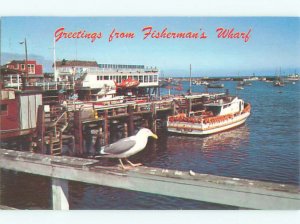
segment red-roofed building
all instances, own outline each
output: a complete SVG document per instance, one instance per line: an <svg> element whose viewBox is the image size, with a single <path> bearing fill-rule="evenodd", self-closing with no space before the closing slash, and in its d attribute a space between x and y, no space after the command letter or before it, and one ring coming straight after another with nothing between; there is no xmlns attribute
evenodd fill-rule
<svg viewBox="0 0 300 224"><path fill-rule="evenodd" d="M43 74L43 66L39 64L34 60L28 60L27 63L28 71L28 75L35 75L42 76ZM16 70L22 72L20 73L25 73L25 60L13 60L5 65L6 68Z"/></svg>

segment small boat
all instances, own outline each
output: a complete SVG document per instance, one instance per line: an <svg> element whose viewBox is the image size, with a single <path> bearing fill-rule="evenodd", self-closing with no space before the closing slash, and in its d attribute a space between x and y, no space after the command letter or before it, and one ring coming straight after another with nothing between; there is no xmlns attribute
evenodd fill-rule
<svg viewBox="0 0 300 224"><path fill-rule="evenodd" d="M125 89L128 88L134 88L138 86L139 85L139 81L134 79L129 78L127 79L122 80L122 82L120 83L116 83L116 87L119 88Z"/></svg>
<svg viewBox="0 0 300 224"><path fill-rule="evenodd" d="M199 86L200 85L205 85L205 86L209 84L208 82L204 81L193 81L193 83L191 84Z"/></svg>
<svg viewBox="0 0 300 224"><path fill-rule="evenodd" d="M188 116L185 114L180 114L173 116L168 117L167 125L167 129L169 132L176 133L192 135L207 135L216 133L230 129L238 126L243 124L250 115L251 108L251 104L245 102L237 97L228 96L210 103L204 104L205 110L193 112Z"/></svg>
<svg viewBox="0 0 300 224"><path fill-rule="evenodd" d="M244 89L243 86L237 86L236 89L239 90L243 90Z"/></svg>
<svg viewBox="0 0 300 224"><path fill-rule="evenodd" d="M280 81L281 80L277 80L273 82L273 85L277 87L283 87L284 86L284 82Z"/></svg>
<svg viewBox="0 0 300 224"><path fill-rule="evenodd" d="M210 83L206 86L209 88L224 88L224 84L220 83L222 84L216 83Z"/></svg>

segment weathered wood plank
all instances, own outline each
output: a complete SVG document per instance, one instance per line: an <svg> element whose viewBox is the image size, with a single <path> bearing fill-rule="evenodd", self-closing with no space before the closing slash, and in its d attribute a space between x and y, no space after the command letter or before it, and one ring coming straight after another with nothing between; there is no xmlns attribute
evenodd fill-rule
<svg viewBox="0 0 300 224"><path fill-rule="evenodd" d="M0 205L0 210L18 210L15 208L3 205Z"/></svg>
<svg viewBox="0 0 300 224"><path fill-rule="evenodd" d="M224 177L212 175L147 167L143 167L135 168L129 171L125 171L117 167L107 167L101 166L101 161L90 159L85 159L70 157L59 157L22 152L18 152L10 150L0 149L0 167L6 169L63 179L119 188L137 191L164 195L228 205L246 208L261 209L300 209L300 195L298 186L234 178Z"/></svg>

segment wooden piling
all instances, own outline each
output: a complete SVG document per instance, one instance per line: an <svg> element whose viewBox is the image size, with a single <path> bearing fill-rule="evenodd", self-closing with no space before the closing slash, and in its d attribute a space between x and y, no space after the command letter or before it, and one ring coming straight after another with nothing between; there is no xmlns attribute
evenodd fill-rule
<svg viewBox="0 0 300 224"><path fill-rule="evenodd" d="M151 106L150 122L150 128L152 131L152 132L156 133L157 129L156 131L157 128L156 119L156 111L157 113L156 108L156 104L154 103L152 103Z"/></svg>
<svg viewBox="0 0 300 224"><path fill-rule="evenodd" d="M124 132L123 136L124 138L128 137L128 126L126 122L124 124Z"/></svg>
<svg viewBox="0 0 300 224"><path fill-rule="evenodd" d="M188 99L187 102L187 116L190 116L190 114L192 111L192 99Z"/></svg>
<svg viewBox="0 0 300 224"><path fill-rule="evenodd" d="M82 129L81 112L80 110L74 112L74 128L75 146L75 154L80 155L84 154L83 153L83 142Z"/></svg>
<svg viewBox="0 0 300 224"><path fill-rule="evenodd" d="M171 108L171 114L172 116L176 115L176 105L174 101L172 101L171 106L172 110Z"/></svg>
<svg viewBox="0 0 300 224"><path fill-rule="evenodd" d="M128 108L128 116L129 114L128 121L128 132L129 136L133 135L134 133L134 121L133 116L134 116L133 114L134 110L133 105L129 105Z"/></svg>
<svg viewBox="0 0 300 224"><path fill-rule="evenodd" d="M37 122L36 128L37 134L37 147L38 151L42 153L42 154L46 154L46 150L44 146L45 127L45 116L44 107L45 106L41 105L38 107Z"/></svg>
<svg viewBox="0 0 300 224"><path fill-rule="evenodd" d="M104 145L110 144L109 143L109 127L108 112L109 111L105 110L104 113L103 127L104 133Z"/></svg>

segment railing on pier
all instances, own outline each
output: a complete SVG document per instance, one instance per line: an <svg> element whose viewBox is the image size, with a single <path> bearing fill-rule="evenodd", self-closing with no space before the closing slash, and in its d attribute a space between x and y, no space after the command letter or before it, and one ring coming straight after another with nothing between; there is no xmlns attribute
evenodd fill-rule
<svg viewBox="0 0 300 224"><path fill-rule="evenodd" d="M173 110L173 101L171 100L164 100L162 101L144 102L138 103L131 101L124 103L113 104L107 105L99 105L96 103L84 103L80 102L68 103L67 105L68 111L87 110L92 110L97 113L97 117L101 119L103 118L105 113L107 113L109 118L111 118L121 116L129 116L129 111L130 111L129 107L133 107L133 114L135 114L152 113L154 108L155 108L156 112L159 111Z"/></svg>
<svg viewBox="0 0 300 224"><path fill-rule="evenodd" d="M69 209L68 198L68 180L118 188L136 191L176 197L245 208L258 209L300 209L300 200L299 187L294 185L258 181L196 173L192 171L187 172L172 170L149 167L143 167L133 168L127 171L117 167L107 167L101 166L101 161L90 159L86 159L62 156L58 157L3 149L0 149L0 168L33 174L46 176L52 178L52 192L53 210Z"/></svg>
<svg viewBox="0 0 300 224"><path fill-rule="evenodd" d="M31 82L26 84L26 88L28 89L32 89L51 90L58 90L62 89L66 90L70 90L74 89L75 85L75 83L71 82L62 82L64 81L58 82L48 82L42 81L44 82ZM9 81L11 82L6 81L4 84L6 88L17 88L18 90L22 88L22 82L18 81L19 82L15 82ZM19 80L18 78L17 80Z"/></svg>

